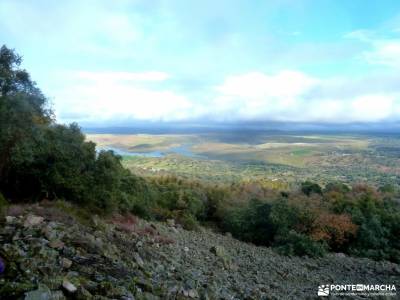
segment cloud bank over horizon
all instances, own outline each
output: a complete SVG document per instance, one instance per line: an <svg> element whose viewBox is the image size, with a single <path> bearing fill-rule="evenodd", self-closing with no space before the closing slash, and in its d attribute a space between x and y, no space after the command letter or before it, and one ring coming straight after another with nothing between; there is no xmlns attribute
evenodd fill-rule
<svg viewBox="0 0 400 300"><path fill-rule="evenodd" d="M60 93L61 101L57 109L60 119L98 124L102 122L112 124L114 120L124 120L128 125L130 120L135 121L170 122L199 121L203 120L217 122L300 122L341 124L359 122L395 122L400 119L400 89L397 76L384 77L384 89L380 89L376 78L363 78L355 81L345 78L321 79L295 70L284 70L272 75L259 72L252 72L228 77L218 85L210 87L209 100L200 102L193 101L186 95L160 87L154 87L154 83L169 81L169 75L161 72L133 73L105 72L79 72L71 73L71 83Z"/></svg>
<svg viewBox="0 0 400 300"><path fill-rule="evenodd" d="M122 0L112 5L107 1L80 1L74 0L56 5L52 1L41 0L36 2L3 0L0 4L0 34L7 45L13 47L24 56L24 65L52 101L58 120L62 122L77 122L87 125L132 124L136 122L195 122L199 123L270 122L334 124L368 123L395 123L400 121L400 4L384 0L379 5L356 0L359 5L351 5L346 1L271 1L267 3L242 1L232 2L193 1L191 5L183 1L132 1Z"/></svg>

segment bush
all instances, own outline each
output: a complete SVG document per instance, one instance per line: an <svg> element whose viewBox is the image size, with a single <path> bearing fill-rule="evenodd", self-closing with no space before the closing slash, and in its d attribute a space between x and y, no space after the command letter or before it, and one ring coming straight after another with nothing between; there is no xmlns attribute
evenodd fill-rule
<svg viewBox="0 0 400 300"><path fill-rule="evenodd" d="M231 232L233 236L245 241L251 242L256 244L276 247L281 253L285 253L291 255L299 255L320 256L325 253L326 248L322 242L315 241L308 235L313 225L315 217L309 210L302 208L290 203L287 199L283 198L269 202L264 202L257 200L252 200L246 207L233 209L227 214L224 224L224 230Z"/></svg>
<svg viewBox="0 0 400 300"><path fill-rule="evenodd" d="M357 239L352 247L351 252L359 256L365 256L370 257L375 259L379 259L386 258L384 249L387 249L389 245L388 235L389 231L382 224L377 216L373 216L373 217L364 221L360 226L359 233L358 231Z"/></svg>
<svg viewBox="0 0 400 300"><path fill-rule="evenodd" d="M350 191L351 190L349 186L346 184L338 182L330 182L325 186L324 193L331 192L335 192L339 193L344 194Z"/></svg>
<svg viewBox="0 0 400 300"><path fill-rule="evenodd" d="M358 226L353 223L350 216L345 214L336 214L324 212L320 212L313 225L312 231L310 235L313 240L318 241L322 241L326 243L332 250L337 251L344 251L348 247L349 243L356 235L358 228Z"/></svg>
<svg viewBox="0 0 400 300"><path fill-rule="evenodd" d="M300 224L299 220L300 216L300 212L298 208L290 204L288 200L284 198L285 199L280 199L274 202L273 203L270 216L269 217L274 227L279 234L284 234L288 232L292 229L298 224Z"/></svg>
<svg viewBox="0 0 400 300"><path fill-rule="evenodd" d="M322 195L322 189L317 183L309 182L311 181L306 181L301 184L301 190L305 195L309 196L313 193Z"/></svg>
<svg viewBox="0 0 400 300"><path fill-rule="evenodd" d="M177 222L182 225L183 228L187 230L198 230L199 228L199 224L195 217L189 213L183 213L177 217Z"/></svg>
<svg viewBox="0 0 400 300"><path fill-rule="evenodd" d="M396 189L394 185L390 184L386 184L382 186L380 186L378 190L383 193L388 193L392 194L396 192Z"/></svg>
<svg viewBox="0 0 400 300"><path fill-rule="evenodd" d="M223 229L226 231L231 232L233 236L239 239L257 244L258 245L269 245L272 243L276 230L270 218L271 206L269 203L264 203L258 200L254 199L246 206L248 207L231 209L226 215L223 222Z"/></svg>
<svg viewBox="0 0 400 300"><path fill-rule="evenodd" d="M322 257L326 253L327 249L326 245L323 243L314 241L308 236L304 234L299 233L293 230L291 230L285 235L277 237L276 241L274 245L278 252L285 255L294 256Z"/></svg>
<svg viewBox="0 0 400 300"><path fill-rule="evenodd" d="M340 214L344 213L351 217L351 222L358 227L357 233L352 237L350 237L343 250L343 251L354 255L372 258L378 260L384 259L399 262L400 258L398 254L400 250L400 242L393 237L400 235L400 204L391 198L386 193L384 198L372 188L364 185L358 185L350 192L345 194L339 200L337 199L331 203L333 212Z"/></svg>

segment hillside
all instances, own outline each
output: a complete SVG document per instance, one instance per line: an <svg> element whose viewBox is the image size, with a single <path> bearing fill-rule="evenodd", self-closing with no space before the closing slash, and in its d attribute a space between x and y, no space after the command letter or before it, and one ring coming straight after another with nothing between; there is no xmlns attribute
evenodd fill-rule
<svg viewBox="0 0 400 300"><path fill-rule="evenodd" d="M397 172L398 139L382 141L371 154L394 181L363 168L360 173L372 174L375 183L370 185L349 181L318 183L301 176L301 182L288 186L279 180L265 181L246 173L246 179L235 183L209 179L235 173L237 169L225 169L214 163L214 159L231 152L229 161L247 157L250 151L257 157L267 149L293 159L313 153L304 148L286 150L280 146L289 143L286 136L274 141L232 146L224 141L194 145L191 150L180 141L167 141L162 138L134 137L138 144L130 151L141 152L148 148L160 157L165 149L198 157L206 155L211 146L221 155L210 155L209 168L197 167L190 161L183 163L169 155L160 158L172 159L173 166L208 175L200 180L167 174L144 175L131 172L138 163L135 159L125 160L102 140L98 147L88 140L77 123L66 125L58 124L49 102L25 69L21 68L21 57L12 49L2 46L0 54L0 298L33 300L64 299L278 299L300 299L314 297L320 284L399 284L400 272L400 192L397 179L391 172ZM330 153L337 146L366 147L366 143L351 139L345 143L336 140L327 149L320 140L312 142ZM291 137L290 142L304 144L304 137ZM308 173L316 171L305 164L304 171ZM353 161L358 166L363 166L363 159ZM155 144L161 143L164 149L153 149ZM325 160L311 161L319 166ZM341 168L342 164L335 160L333 164ZM132 142L132 137L125 136L126 142ZM273 177L285 178L283 173ZM225 231L229 236L216 233Z"/></svg>
<svg viewBox="0 0 400 300"><path fill-rule="evenodd" d="M167 223L150 222L139 219L131 215L115 215L104 220L84 213L84 211L64 202L44 203L40 204L8 207L0 229L0 255L3 259L3 273L0 279L0 293L3 299L199 299L298 299L315 298L318 285L335 283L392 284L400 285L400 265L388 262L378 262L363 258L355 258L340 254L331 254L319 259L280 256L268 248L260 247L238 241L229 236L218 234L203 228L196 232L185 230L171 221Z"/></svg>

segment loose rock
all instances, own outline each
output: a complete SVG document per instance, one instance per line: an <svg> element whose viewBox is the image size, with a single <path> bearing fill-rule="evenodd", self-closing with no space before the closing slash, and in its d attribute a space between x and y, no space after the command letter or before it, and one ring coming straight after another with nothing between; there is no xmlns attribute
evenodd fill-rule
<svg viewBox="0 0 400 300"><path fill-rule="evenodd" d="M66 258L62 258L62 259L61 263L63 268L66 269L70 268L72 264L72 261Z"/></svg>
<svg viewBox="0 0 400 300"><path fill-rule="evenodd" d="M44 219L43 217L39 216L32 215L28 215L24 223L24 227L30 227L38 225L42 223Z"/></svg>
<svg viewBox="0 0 400 300"><path fill-rule="evenodd" d="M73 284L72 283L65 279L63 282L62 287L69 293L75 293L77 291L77 287Z"/></svg>
<svg viewBox="0 0 400 300"><path fill-rule="evenodd" d="M307 299L315 296L318 285L328 282L357 282L367 284L373 284L377 282L388 282L400 287L400 265L387 262L377 262L367 259L355 258L344 255L329 255L323 258L314 259L305 257L287 257L279 255L271 249L241 242L223 235L217 234L208 229L193 232L182 229L177 230L165 223L155 223L157 230L152 235L147 234L150 223L140 220L136 227L137 235L119 231L105 220L99 218L94 225L83 225L62 212L58 210L55 221L47 211L45 219L40 220L37 212L32 209L29 223L26 212L0 229L0 252L6 266L0 277L0 298L9 299L65 299L64 295L72 299L221 299Z"/></svg>
<svg viewBox="0 0 400 300"><path fill-rule="evenodd" d="M49 244L50 247L56 249L60 249L64 247L64 243L62 241L58 240L53 240L55 241L51 241Z"/></svg>

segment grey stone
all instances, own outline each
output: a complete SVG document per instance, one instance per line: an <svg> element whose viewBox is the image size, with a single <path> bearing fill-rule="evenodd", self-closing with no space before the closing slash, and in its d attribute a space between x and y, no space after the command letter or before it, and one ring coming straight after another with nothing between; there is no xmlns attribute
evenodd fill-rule
<svg viewBox="0 0 400 300"><path fill-rule="evenodd" d="M67 258L62 258L61 260L61 264L64 269L69 269L72 265L72 261Z"/></svg>
<svg viewBox="0 0 400 300"><path fill-rule="evenodd" d="M77 287L69 281L66 279L65 278L62 284L62 287L69 293L75 293L77 291Z"/></svg>
<svg viewBox="0 0 400 300"><path fill-rule="evenodd" d="M166 221L168 226L172 227L175 226L175 220L173 219L167 219Z"/></svg>
<svg viewBox="0 0 400 300"><path fill-rule="evenodd" d="M44 219L43 217L39 216L32 215L28 215L25 220L24 225L24 227L29 227L36 226L42 223Z"/></svg>

